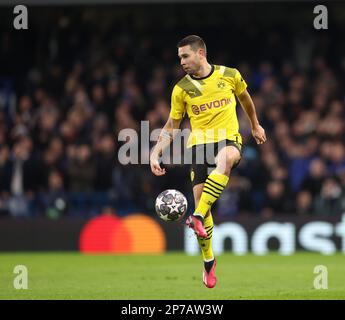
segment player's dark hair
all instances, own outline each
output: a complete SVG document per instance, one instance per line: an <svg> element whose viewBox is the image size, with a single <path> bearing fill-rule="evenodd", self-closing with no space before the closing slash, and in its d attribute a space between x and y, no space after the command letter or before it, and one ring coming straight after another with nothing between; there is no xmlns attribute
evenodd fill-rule
<svg viewBox="0 0 345 320"><path fill-rule="evenodd" d="M205 56L206 54L206 45L203 39L200 37L196 35L189 35L178 42L177 47L178 48L188 45L190 45L192 50L195 51L196 51L201 48L202 49L205 51Z"/></svg>

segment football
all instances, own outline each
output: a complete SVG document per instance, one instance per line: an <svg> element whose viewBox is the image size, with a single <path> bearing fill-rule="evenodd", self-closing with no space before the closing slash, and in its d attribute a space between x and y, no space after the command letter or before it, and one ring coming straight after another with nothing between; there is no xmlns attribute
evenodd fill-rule
<svg viewBox="0 0 345 320"><path fill-rule="evenodd" d="M167 221L178 221L182 219L187 210L188 203L186 198L179 190L169 189L162 192L157 196L155 204L156 213L162 220Z"/></svg>

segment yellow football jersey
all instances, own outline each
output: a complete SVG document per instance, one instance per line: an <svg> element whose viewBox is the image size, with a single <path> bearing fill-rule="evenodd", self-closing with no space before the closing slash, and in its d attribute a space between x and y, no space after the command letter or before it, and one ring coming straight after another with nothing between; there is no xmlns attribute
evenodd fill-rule
<svg viewBox="0 0 345 320"><path fill-rule="evenodd" d="M186 112L189 116L192 130L187 143L187 147L192 147L193 145L217 142L225 139L236 140L242 144L242 139L239 133L239 127L236 112L236 102L235 95L239 96L248 86L237 69L222 66L212 65L212 69L209 75L203 78L195 78L189 75L184 76L175 86L172 93L170 117L174 119L182 119Z"/></svg>

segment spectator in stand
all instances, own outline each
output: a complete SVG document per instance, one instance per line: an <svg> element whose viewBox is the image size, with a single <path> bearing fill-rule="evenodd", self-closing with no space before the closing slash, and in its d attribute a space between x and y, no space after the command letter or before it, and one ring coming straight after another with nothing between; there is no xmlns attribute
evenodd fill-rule
<svg viewBox="0 0 345 320"><path fill-rule="evenodd" d="M326 166L324 162L321 158L315 158L311 163L309 169L309 173L304 180L301 186L301 189L309 192L312 197L313 201L320 192L324 180L327 176L327 170Z"/></svg>
<svg viewBox="0 0 345 320"><path fill-rule="evenodd" d="M23 136L14 144L10 160L5 168L4 192L11 195L8 200L8 207L11 215L21 217L29 217L32 213L32 206L35 201L36 192L38 188L37 179L39 171L32 151L33 147L31 137Z"/></svg>
<svg viewBox="0 0 345 320"><path fill-rule="evenodd" d="M315 202L315 214L320 215L325 215L329 216L336 215L343 213L345 209L344 202L344 194L341 186L338 181L335 177L329 177L325 179L322 185L320 193L317 196Z"/></svg>
<svg viewBox="0 0 345 320"><path fill-rule="evenodd" d="M277 181L273 180L268 183L266 190L266 198L265 205L262 211L263 217L271 217L276 214L280 213L287 214L293 214L293 204L290 197L288 195L287 190L283 182L278 180Z"/></svg>
<svg viewBox="0 0 345 320"><path fill-rule="evenodd" d="M299 191L296 197L296 211L297 215L302 216L307 216L313 214L314 210L313 205L313 198L311 192L310 192L306 190Z"/></svg>
<svg viewBox="0 0 345 320"><path fill-rule="evenodd" d="M41 194L41 202L42 208L46 216L52 219L56 219L59 218L67 212L68 197L65 191L64 186L63 176L57 171L53 171L49 174L48 181L48 187L46 191Z"/></svg>

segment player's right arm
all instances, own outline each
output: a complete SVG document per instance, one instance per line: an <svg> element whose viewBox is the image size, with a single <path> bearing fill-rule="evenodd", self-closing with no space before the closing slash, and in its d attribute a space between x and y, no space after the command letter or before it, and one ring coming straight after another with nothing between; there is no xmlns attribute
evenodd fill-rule
<svg viewBox="0 0 345 320"><path fill-rule="evenodd" d="M156 145L152 150L150 157L150 164L152 172L156 175L160 176L165 174L165 168L162 169L159 163L159 159L162 155L165 150L170 144L173 140L176 133L175 129L179 129L182 119L174 119L169 117L161 132Z"/></svg>
<svg viewBox="0 0 345 320"><path fill-rule="evenodd" d="M171 106L170 115L160 134L158 141L154 148L152 150L150 157L150 164L152 172L156 175L160 176L165 174L165 169L162 169L159 163L159 159L165 150L170 144L173 140L176 134L182 120L185 113L185 108L182 89L178 86L176 84L172 92L171 101Z"/></svg>

